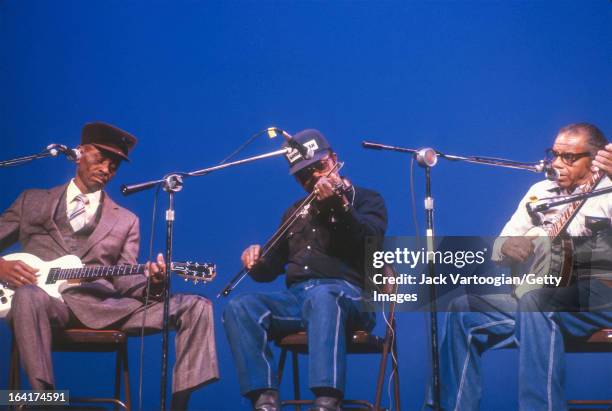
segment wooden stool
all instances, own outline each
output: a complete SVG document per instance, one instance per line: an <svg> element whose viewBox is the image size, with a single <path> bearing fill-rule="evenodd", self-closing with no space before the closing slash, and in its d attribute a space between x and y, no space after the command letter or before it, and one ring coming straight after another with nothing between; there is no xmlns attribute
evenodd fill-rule
<svg viewBox="0 0 612 411"><path fill-rule="evenodd" d="M76 397L70 397L70 403L115 403L115 409L121 409L129 411L131 407L127 345L127 335L121 331L115 330L96 330L83 328L65 329L53 337L53 351L64 352L116 352L116 359L114 393L114 398ZM9 389L14 390L20 389L20 376L19 353L15 341L13 340L9 373ZM121 379L122 372L124 382L125 402L121 401L120 395Z"/></svg>
<svg viewBox="0 0 612 411"><path fill-rule="evenodd" d="M571 353L582 353L586 352L603 353L612 353L612 329L602 329L592 334L588 339L580 340L566 340L566 352ZM572 410L580 411L595 410L605 410L612 409L612 400L569 400L567 404L581 407L579 408L572 408ZM583 408L587 406L593 406L597 408Z"/></svg>
<svg viewBox="0 0 612 411"><path fill-rule="evenodd" d="M395 340L390 333L384 338L376 336L364 331L355 331L347 341L347 354L381 354L381 358L376 388L376 395L374 404L366 400L343 400L343 405L352 405L364 407L370 410L380 410L388 352L393 352L392 369L394 388L394 393L396 408L400 410L399 375L397 364L397 352ZM296 410L301 410L300 405L312 404L314 400L300 400L298 354L308 354L308 337L306 332L298 332L282 338L277 344L281 349L278 377L280 385L288 351L292 352L292 362L294 399L282 401L282 405L295 405ZM395 334L395 323L389 331Z"/></svg>
<svg viewBox="0 0 612 411"><path fill-rule="evenodd" d="M385 319L386 329L384 338L372 334L365 331L355 331L347 339L347 354L381 354L377 380L374 404L365 400L343 400L343 405L354 405L360 407L364 407L369 410L379 411L382 399L384 380L389 354L391 352L391 373L393 380L395 409L401 410L400 399L399 376L397 346L397 339L395 317L395 302L391 302ZM281 349L278 371L278 380L280 385L288 350L292 353L293 386L294 390L294 399L282 401L282 405L295 405L295 410L300 411L302 405L312 404L314 400L300 400L300 392L298 358L299 354L308 354L308 335L303 331L285 336L276 343ZM385 265L382 272L385 277L395 277L395 271L391 265ZM381 290L386 293L396 293L398 285L386 283Z"/></svg>

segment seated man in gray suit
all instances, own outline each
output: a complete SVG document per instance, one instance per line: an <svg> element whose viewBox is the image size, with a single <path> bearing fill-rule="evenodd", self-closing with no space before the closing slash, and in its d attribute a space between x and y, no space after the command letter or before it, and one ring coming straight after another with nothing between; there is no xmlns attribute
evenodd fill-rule
<svg viewBox="0 0 612 411"><path fill-rule="evenodd" d="M115 204L103 189L115 174L122 160L128 160L128 155L137 140L129 133L108 124L98 122L86 124L83 128L75 178L68 183L48 190L26 190L0 217L0 251L19 241L23 252L32 254L46 261L70 254L78 256L85 265L95 266L136 264L140 240L138 219L133 213ZM62 293L63 300L51 297L37 286L36 270L22 261L8 261L0 258L0 281L15 287L9 318L23 365L34 390L54 389L54 380L51 359L52 330L75 326L84 326L95 329L116 328L137 334L142 326L147 281L144 275L103 278L66 289ZM174 366L171 409L186 409L191 391L219 378L215 344L212 305L206 298L192 295L173 295L170 304L170 323L176 330L176 362ZM166 271L163 257L159 255L156 263L149 263L146 273L151 279L150 293L154 302L147 309L145 326L147 330L161 330L163 307L159 300L163 292L163 279Z"/></svg>

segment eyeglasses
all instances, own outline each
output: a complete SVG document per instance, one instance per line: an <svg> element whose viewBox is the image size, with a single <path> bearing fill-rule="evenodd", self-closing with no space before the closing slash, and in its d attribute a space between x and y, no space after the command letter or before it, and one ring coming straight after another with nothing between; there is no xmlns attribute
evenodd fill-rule
<svg viewBox="0 0 612 411"><path fill-rule="evenodd" d="M298 171L295 175L298 179L302 180L306 180L312 176L316 172L321 172L326 171L329 167L328 161L331 157L326 157Z"/></svg>
<svg viewBox="0 0 612 411"><path fill-rule="evenodd" d="M570 166L575 162L580 159L584 157L590 157L593 155L589 152L575 153L562 153L558 152L551 148L546 150L546 158L550 160L550 161L554 161L557 157L560 157L563 163Z"/></svg>

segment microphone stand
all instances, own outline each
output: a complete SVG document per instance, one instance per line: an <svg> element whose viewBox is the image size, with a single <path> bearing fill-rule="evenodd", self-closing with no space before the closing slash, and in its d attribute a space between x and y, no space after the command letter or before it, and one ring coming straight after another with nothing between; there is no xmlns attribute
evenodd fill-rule
<svg viewBox="0 0 612 411"><path fill-rule="evenodd" d="M168 207L166 211L166 248L165 257L169 268L172 260L173 230L175 218L174 201L174 194L182 190L185 178L192 177L203 176L215 171L285 154L289 152L290 148L284 148L272 152L235 161L207 168L184 173L172 173L165 176L161 179L155 180L129 185L122 185L120 190L122 194L127 195L152 188L160 184L164 191L168 192L169 198ZM168 357L169 313L170 289L170 276L166 275L164 280L163 309L162 348L162 365L160 382L161 384L160 411L166 411L166 400Z"/></svg>
<svg viewBox="0 0 612 411"><path fill-rule="evenodd" d="M0 161L0 168L20 165L31 161L48 157L56 157L60 153L66 154L67 149L66 146L61 145L57 144L51 144L46 147L46 149L39 153L31 155Z"/></svg>
<svg viewBox="0 0 612 411"><path fill-rule="evenodd" d="M469 163L495 166L507 168L524 170L537 173L546 172L547 161L541 160L537 163L521 162L512 160L493 157L473 156L462 156L443 153L437 150L429 149L435 151L437 156L451 161L461 161ZM370 149L385 150L409 153L418 153L420 150L388 145L366 141L362 141L362 147Z"/></svg>
<svg viewBox="0 0 612 411"><path fill-rule="evenodd" d="M188 177L193 177L205 175L218 170L244 164L272 157L274 157L286 154L289 150L288 148L284 148L272 152L235 161L211 167L190 172L169 174L180 177L181 179ZM128 185L121 185L120 190L123 195L129 195L141 191L153 188L159 184L164 184L164 182L168 176L166 176L161 179Z"/></svg>
<svg viewBox="0 0 612 411"><path fill-rule="evenodd" d="M362 146L369 149L386 150L399 152L413 155L419 165L425 169L425 200L426 234L428 255L433 256L434 248L434 202L431 189L431 168L437 164L438 157L444 158L451 161L458 161L527 170L534 172L546 172L546 163L542 161L536 164L519 162L491 157L461 156L445 154L431 148L414 149L387 145L363 140ZM433 402L432 406L435 411L440 411L440 368L438 342L437 304L436 287L433 281L429 289L430 307L430 344L432 367ZM435 276L435 267L433 258L428 258L428 275L432 280Z"/></svg>

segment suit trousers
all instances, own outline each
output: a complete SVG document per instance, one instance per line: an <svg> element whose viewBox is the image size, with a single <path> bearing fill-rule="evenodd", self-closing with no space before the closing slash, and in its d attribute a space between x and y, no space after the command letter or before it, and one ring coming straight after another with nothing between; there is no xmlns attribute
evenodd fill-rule
<svg viewBox="0 0 612 411"><path fill-rule="evenodd" d="M80 326L79 322L65 303L48 295L36 285L20 286L13 296L12 307L9 317L22 363L33 389L43 389L55 386L51 356L53 332L72 326ZM212 303L208 300L200 296L176 294L170 298L170 325L176 332L175 342L176 360L174 365L172 389L173 393L197 388L219 378L218 364L216 355ZM155 301L146 308L145 329L147 333L161 331L163 316L163 304ZM124 330L129 335L139 335L145 314L144 305L125 320L109 328Z"/></svg>

